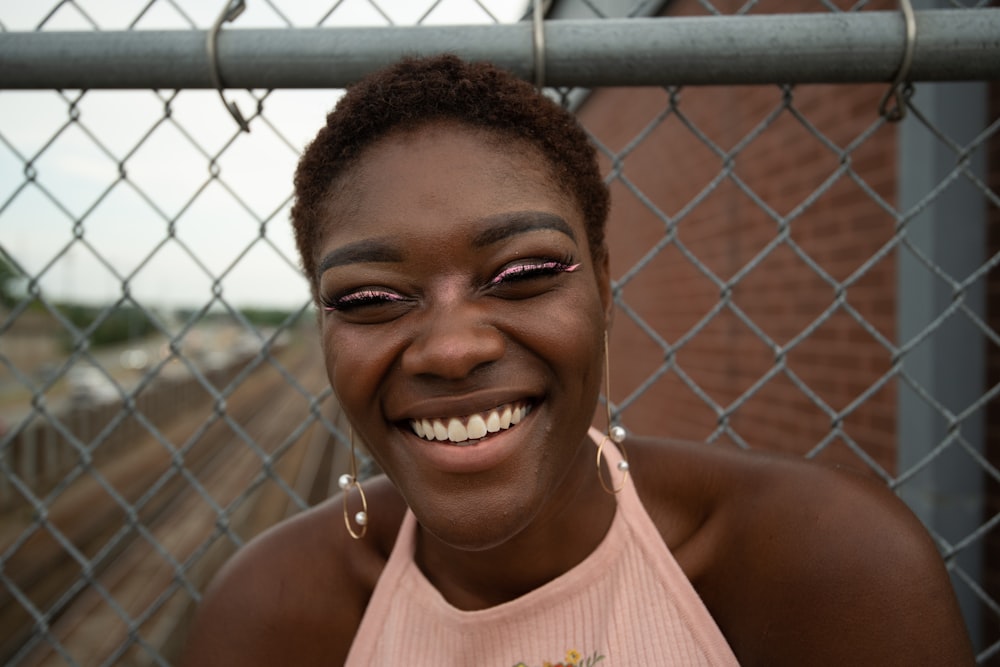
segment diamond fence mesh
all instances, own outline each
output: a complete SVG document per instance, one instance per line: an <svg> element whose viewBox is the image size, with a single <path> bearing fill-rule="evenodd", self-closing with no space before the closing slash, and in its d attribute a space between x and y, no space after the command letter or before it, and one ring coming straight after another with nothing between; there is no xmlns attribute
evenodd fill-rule
<svg viewBox="0 0 1000 667"><path fill-rule="evenodd" d="M249 121L250 133L241 132L214 90L0 91L0 634L0 659L11 665L172 664L193 608L212 574L233 551L267 526L327 497L344 465L341 419L323 373L306 282L299 273L287 221L293 165L339 93L325 90L227 90ZM982 665L997 661L1000 648L998 541L1000 462L1000 301L1000 93L995 82L918 83L899 124L879 112L886 82L865 84L666 87L552 91L577 110L596 144L614 197L609 239L616 300L611 398L618 417L634 430L731 446L782 451L858 468L895 489L927 524L948 564ZM510 22L531 16L531 8L517 2L263 2L227 28ZM0 4L2 31L207 30L224 3L67 1ZM579 2L554 3L549 16L725 15L893 10L891 5L826 2Z"/></svg>

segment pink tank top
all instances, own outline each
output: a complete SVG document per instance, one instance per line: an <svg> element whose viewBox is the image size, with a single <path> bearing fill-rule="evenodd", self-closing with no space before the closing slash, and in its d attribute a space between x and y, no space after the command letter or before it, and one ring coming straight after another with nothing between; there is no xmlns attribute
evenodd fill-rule
<svg viewBox="0 0 1000 667"><path fill-rule="evenodd" d="M715 622L667 548L630 483L618 494L618 510L607 534L593 553L576 567L530 593L506 603L476 611L461 611L448 603L418 569L413 559L417 522L410 511L405 516L395 546L374 591L350 651L346 665L482 665L492 667L576 667L640 665L683 665L730 666L739 664ZM604 447L611 471L621 457L613 447ZM591 429L592 439L604 436Z"/></svg>

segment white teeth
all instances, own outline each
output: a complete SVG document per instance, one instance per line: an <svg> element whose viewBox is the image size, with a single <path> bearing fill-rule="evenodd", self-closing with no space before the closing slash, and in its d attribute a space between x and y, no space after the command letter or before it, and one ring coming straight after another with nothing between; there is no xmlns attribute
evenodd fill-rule
<svg viewBox="0 0 1000 667"><path fill-rule="evenodd" d="M433 423L433 429L435 438L440 441L448 440L448 432L446 427L439 421L435 420Z"/></svg>
<svg viewBox="0 0 1000 667"><path fill-rule="evenodd" d="M530 407L523 405L515 407L506 405L497 408L484 415L475 414L465 418L449 418L446 423L440 419L418 419L410 420L410 427L416 435L427 440L448 441L457 444L464 443L472 444L489 434L505 430L517 424L527 416Z"/></svg>
<svg viewBox="0 0 1000 667"><path fill-rule="evenodd" d="M452 418L448 424L448 439L454 442L463 442L469 439L467 430L458 419Z"/></svg>
<svg viewBox="0 0 1000 667"><path fill-rule="evenodd" d="M491 411L486 422L486 426L487 432L492 433L498 432L500 429L500 417L496 411Z"/></svg>
<svg viewBox="0 0 1000 667"><path fill-rule="evenodd" d="M483 437L487 434L487 429L485 421L480 415L475 415L470 418L466 428L468 437L470 439L479 439Z"/></svg>

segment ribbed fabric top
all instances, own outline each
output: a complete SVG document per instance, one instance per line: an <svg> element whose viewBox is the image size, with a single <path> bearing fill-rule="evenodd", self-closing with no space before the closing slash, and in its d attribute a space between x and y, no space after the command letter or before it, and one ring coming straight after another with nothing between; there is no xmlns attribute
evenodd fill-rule
<svg viewBox="0 0 1000 667"><path fill-rule="evenodd" d="M425 577L413 561L417 523L411 512L406 513L395 545L369 603L346 662L347 666L374 665L479 665L502 667L565 667L675 665L729 666L738 664L723 635L666 546L641 503L631 482L618 495L618 509L608 533L591 555L574 568L537 589L512 601L482 610L462 611L449 604ZM605 446L609 467L613 471L620 457L616 449ZM598 441L603 435L591 429L591 437Z"/></svg>

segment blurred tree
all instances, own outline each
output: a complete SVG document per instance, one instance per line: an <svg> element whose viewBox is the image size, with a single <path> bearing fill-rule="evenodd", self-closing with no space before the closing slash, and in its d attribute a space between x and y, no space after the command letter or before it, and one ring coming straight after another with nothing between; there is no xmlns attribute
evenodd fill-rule
<svg viewBox="0 0 1000 667"><path fill-rule="evenodd" d="M6 251L0 248L0 305L6 308L11 308L19 299L17 293L17 285L25 279L14 267L13 263L9 260Z"/></svg>

